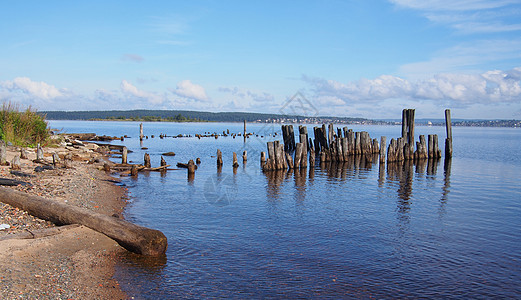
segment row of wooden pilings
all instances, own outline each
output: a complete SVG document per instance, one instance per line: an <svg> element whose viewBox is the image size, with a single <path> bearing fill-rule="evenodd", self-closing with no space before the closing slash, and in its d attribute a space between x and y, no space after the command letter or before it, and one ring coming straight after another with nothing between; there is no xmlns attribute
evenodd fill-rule
<svg viewBox="0 0 521 300"><path fill-rule="evenodd" d="M349 157L358 155L363 156L370 161L374 156L379 157L379 163L392 162L398 162L410 160L433 159L441 159L441 150L439 149L438 138L436 134L428 135L427 140L424 135L419 135L419 141L415 142L414 131L414 123L415 109L404 109L402 113L402 136L396 139L392 138L387 148L386 137L382 136L379 141L371 138L368 132L354 132L346 127L334 129L333 124L329 124L327 129L325 123L320 127L314 127L314 140L308 137L307 127L299 125L299 142L295 144L295 137L293 125L282 125L283 144L277 141L267 143L268 157L265 152L261 152L261 163L263 171L304 168L309 164L314 166L316 157L322 162L340 162L347 161ZM445 144L445 158L452 158L452 134L450 112L447 108L445 113L447 136Z"/></svg>

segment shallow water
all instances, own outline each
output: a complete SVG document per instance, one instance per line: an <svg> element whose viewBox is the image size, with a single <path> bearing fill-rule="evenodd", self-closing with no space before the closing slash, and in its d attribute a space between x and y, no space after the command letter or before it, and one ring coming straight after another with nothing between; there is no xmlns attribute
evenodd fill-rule
<svg viewBox="0 0 521 300"><path fill-rule="evenodd" d="M174 151L178 155L164 158L171 165L200 157L202 161L193 180L188 180L186 170L141 174L138 179L122 178L129 190L131 199L124 216L135 223L161 230L170 239L166 258L153 260L127 255L119 264L116 276L124 290L138 299L167 298L337 298L344 297L407 298L430 297L481 298L490 297L517 298L521 297L521 171L521 130L506 128L453 128L454 156L451 161L428 162L422 165L403 164L384 166L355 160L339 165L320 165L291 173L273 172L266 174L260 170L259 151L265 151L265 141L282 138L253 136L245 141L240 137L157 139L160 133L171 135L229 131L242 132L242 124L227 123L144 123L145 134L157 136L139 143L137 122L118 122L51 121L51 126L70 132L83 132L132 137L116 143L125 145L133 151L128 159L141 162L145 151L150 153L153 165L159 165L160 153ZM402 132L400 126L348 126L356 131L368 131L373 139L385 135L388 141ZM248 131L264 135L280 131L280 126L248 124ZM443 146L444 127L418 127L415 134L437 134ZM215 155L217 148L223 152L224 166L220 172L216 169ZM239 154L240 167L235 170L231 167L233 151ZM248 161L244 166L240 157L244 149L248 150Z"/></svg>

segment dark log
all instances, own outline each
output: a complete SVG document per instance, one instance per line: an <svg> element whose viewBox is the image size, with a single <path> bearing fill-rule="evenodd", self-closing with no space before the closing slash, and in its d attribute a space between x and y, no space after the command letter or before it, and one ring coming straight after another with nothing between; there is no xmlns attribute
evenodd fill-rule
<svg viewBox="0 0 521 300"><path fill-rule="evenodd" d="M173 152L165 152L167 153L163 153L160 155L167 156L173 156L177 155Z"/></svg>
<svg viewBox="0 0 521 300"><path fill-rule="evenodd" d="M0 185L7 186L16 186L20 185L24 186L28 185L31 186L31 184L27 182L12 179L4 178L0 178Z"/></svg>
<svg viewBox="0 0 521 300"><path fill-rule="evenodd" d="M126 249L139 254L151 256L161 256L165 254L167 247L167 237L160 231L136 225L125 220L105 215L82 208L50 200L42 197L29 195L15 190L0 187L0 201L28 212L28 213L41 219L47 220L59 225L78 224L83 225L104 234L113 239Z"/></svg>

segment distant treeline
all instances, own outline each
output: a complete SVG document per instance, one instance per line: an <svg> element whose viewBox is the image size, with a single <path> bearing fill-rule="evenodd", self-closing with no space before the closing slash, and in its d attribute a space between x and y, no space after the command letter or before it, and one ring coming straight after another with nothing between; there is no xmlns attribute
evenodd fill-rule
<svg viewBox="0 0 521 300"><path fill-rule="evenodd" d="M241 122L245 120L248 122L254 122L258 120L276 119L284 116L273 114L252 113L238 112L221 112L217 113L196 111L168 110L130 110L124 111L114 110L112 111L43 111L39 113L46 115L47 120L107 120L111 119L128 120L173 121L190 121L231 122Z"/></svg>

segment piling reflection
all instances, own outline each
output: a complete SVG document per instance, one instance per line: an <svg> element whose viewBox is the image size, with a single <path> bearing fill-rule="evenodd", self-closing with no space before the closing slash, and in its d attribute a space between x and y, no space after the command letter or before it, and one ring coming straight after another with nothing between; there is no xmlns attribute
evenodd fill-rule
<svg viewBox="0 0 521 300"><path fill-rule="evenodd" d="M396 191L398 199L397 204L397 210L399 218L401 222L408 223L409 219L408 215L411 208L411 200L413 197L413 185L415 178L422 178L426 176L430 181L434 180L440 163L440 159L424 159L406 160L398 162L379 163L377 155L366 156L360 155L355 155L343 161L320 162L315 167L268 171L264 172L267 180L266 190L268 199L276 199L280 197L282 185L287 181L293 180L295 187L295 198L300 201L305 201L307 185L311 184L315 179L315 173L319 171L319 175L342 182L353 180L362 180L369 179L372 170L378 163L377 184L379 188L392 188L397 187ZM450 187L450 176L451 160L447 158L444 162L444 184L440 202L442 206L446 203Z"/></svg>

